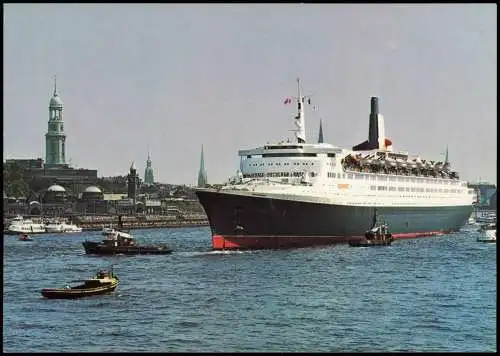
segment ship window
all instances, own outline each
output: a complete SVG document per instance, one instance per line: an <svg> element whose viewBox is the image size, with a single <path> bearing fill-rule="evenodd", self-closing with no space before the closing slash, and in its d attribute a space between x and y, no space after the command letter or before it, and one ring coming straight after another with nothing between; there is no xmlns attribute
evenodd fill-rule
<svg viewBox="0 0 500 356"><path fill-rule="evenodd" d="M376 190L377 187L375 186L370 186L371 191L372 190Z"/></svg>
<svg viewBox="0 0 500 356"><path fill-rule="evenodd" d="M299 145L284 145L276 146L268 145L263 147L265 148L263 149L290 149L303 148L303 146Z"/></svg>
<svg viewBox="0 0 500 356"><path fill-rule="evenodd" d="M252 158L252 156L251 155L247 155L247 158Z"/></svg>
<svg viewBox="0 0 500 356"><path fill-rule="evenodd" d="M405 188L403 187L398 187L398 191L402 191L401 192L405 191Z"/></svg>
<svg viewBox="0 0 500 356"><path fill-rule="evenodd" d="M317 157L317 154L315 153L309 153L298 152L294 153L270 153L262 154L262 157Z"/></svg>
<svg viewBox="0 0 500 356"><path fill-rule="evenodd" d="M389 189L389 191L395 191L396 189L396 187L390 186Z"/></svg>
<svg viewBox="0 0 500 356"><path fill-rule="evenodd" d="M329 153L328 152L327 157L335 157L335 153Z"/></svg>

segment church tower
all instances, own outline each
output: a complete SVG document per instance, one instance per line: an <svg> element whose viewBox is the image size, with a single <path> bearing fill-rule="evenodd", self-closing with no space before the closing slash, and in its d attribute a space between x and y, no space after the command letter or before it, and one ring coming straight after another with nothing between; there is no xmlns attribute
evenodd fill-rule
<svg viewBox="0 0 500 356"><path fill-rule="evenodd" d="M149 149L148 150L148 156L147 160L146 165L144 176L144 183L145 185L150 186L154 184L154 176L152 166L152 161L151 161Z"/></svg>
<svg viewBox="0 0 500 356"><path fill-rule="evenodd" d="M134 200L134 205L137 198L137 191L139 187L139 179L136 168L134 162L132 162L128 176L128 198L130 198Z"/></svg>
<svg viewBox="0 0 500 356"><path fill-rule="evenodd" d="M203 146L202 144L201 155L200 166L198 176L198 187L205 187L207 184L207 173L204 166L204 155Z"/></svg>
<svg viewBox="0 0 500 356"><path fill-rule="evenodd" d="M66 165L65 144L66 136L64 132L63 109L63 104L57 92L57 88L56 77L54 77L54 89L52 98L50 99L49 108L49 113L48 130L45 136L46 138L46 159L45 165L54 167Z"/></svg>

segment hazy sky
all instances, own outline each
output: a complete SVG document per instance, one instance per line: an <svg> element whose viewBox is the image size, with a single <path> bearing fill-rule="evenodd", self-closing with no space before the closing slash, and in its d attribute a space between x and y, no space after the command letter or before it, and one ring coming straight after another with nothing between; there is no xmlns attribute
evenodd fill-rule
<svg viewBox="0 0 500 356"><path fill-rule="evenodd" d="M209 183L221 183L235 173L239 165L238 150L292 137L294 105L283 105L284 98L296 93L296 78L300 76L304 92L314 94L311 101L319 107L316 112L306 112L306 131L309 139L316 141L321 116L326 142L349 148L367 138L370 96L379 96L387 134L396 150L403 150L430 159L440 159L447 145L452 166L464 179L496 182L497 142L497 13L495 4L432 4L426 5L324 4L6 4L4 10L4 158L45 157L45 134L47 130L48 106L53 88L53 75L57 74L58 91L64 104L66 155L75 167L97 169L99 176L124 175L134 160L142 178L150 145L155 178L164 183L196 184L202 143Z"/></svg>

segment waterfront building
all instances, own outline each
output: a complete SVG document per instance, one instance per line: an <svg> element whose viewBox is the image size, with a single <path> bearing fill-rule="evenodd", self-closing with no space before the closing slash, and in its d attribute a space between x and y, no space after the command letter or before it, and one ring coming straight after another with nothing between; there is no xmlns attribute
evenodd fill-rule
<svg viewBox="0 0 500 356"><path fill-rule="evenodd" d="M77 211L86 213L95 214L104 214L107 212L107 208L103 193L99 187L91 185L87 187L82 193L78 203Z"/></svg>
<svg viewBox="0 0 500 356"><path fill-rule="evenodd" d="M201 150L201 154L200 165L198 175L198 187L205 187L207 184L207 173L205 169L204 160L204 155L203 144Z"/></svg>
<svg viewBox="0 0 500 356"><path fill-rule="evenodd" d="M67 200L68 196L68 195L65 188L64 187L60 185L54 184L48 188L43 197L43 203L53 203L51 204L63 203Z"/></svg>

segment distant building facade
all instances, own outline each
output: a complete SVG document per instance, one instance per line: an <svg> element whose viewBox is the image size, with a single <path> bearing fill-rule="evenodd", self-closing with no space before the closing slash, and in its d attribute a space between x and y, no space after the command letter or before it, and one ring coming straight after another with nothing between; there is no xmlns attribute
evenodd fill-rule
<svg viewBox="0 0 500 356"><path fill-rule="evenodd" d="M468 187L473 189L476 191L478 199L477 203L477 207L481 209L496 209L497 203L497 188L495 184L488 183L484 182L478 183L468 183Z"/></svg>
<svg viewBox="0 0 500 356"><path fill-rule="evenodd" d="M6 164L9 165L17 165L22 168L25 169L39 169L44 167L44 161L41 157L36 159L6 159Z"/></svg>

